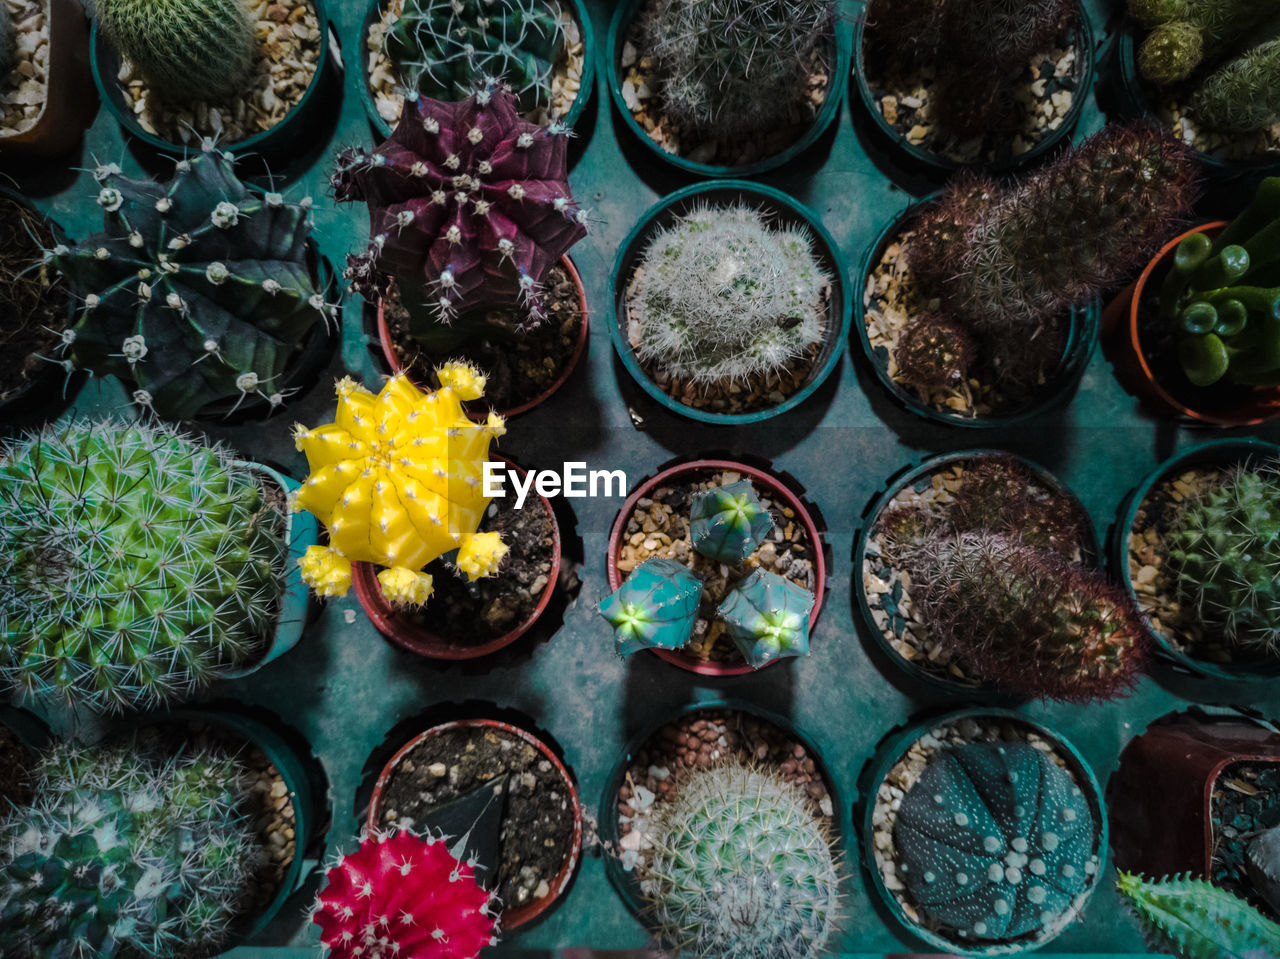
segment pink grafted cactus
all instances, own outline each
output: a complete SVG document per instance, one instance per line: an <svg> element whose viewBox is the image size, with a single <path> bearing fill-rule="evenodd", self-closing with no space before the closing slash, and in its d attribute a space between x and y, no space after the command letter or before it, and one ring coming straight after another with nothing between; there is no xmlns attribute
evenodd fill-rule
<svg viewBox="0 0 1280 959"><path fill-rule="evenodd" d="M447 322L463 310L518 301L533 323L542 318L541 278L586 231L587 216L572 198L567 180L567 128L558 123L544 129L519 116L514 95L492 84L463 101L450 103L423 97L408 103L393 134L373 154L354 147L339 154L331 181L338 201L365 201L370 213L371 241L366 253L349 257L348 276L357 290L368 297L385 293L390 279L395 279L409 307L416 292L434 319Z"/></svg>
<svg viewBox="0 0 1280 959"><path fill-rule="evenodd" d="M395 834L367 836L356 852L342 858L329 872L312 917L321 928L321 937L334 959L475 959L482 948L495 944L495 920L490 914L493 896L478 885L471 866L460 862L450 853L445 840L419 837L404 829Z"/></svg>

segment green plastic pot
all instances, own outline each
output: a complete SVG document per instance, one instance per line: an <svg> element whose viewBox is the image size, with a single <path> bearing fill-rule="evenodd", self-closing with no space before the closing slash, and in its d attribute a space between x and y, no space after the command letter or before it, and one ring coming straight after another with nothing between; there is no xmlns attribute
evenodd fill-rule
<svg viewBox="0 0 1280 959"><path fill-rule="evenodd" d="M841 250L816 213L778 189L750 182L732 180L697 183L672 193L647 209L622 243L610 275L608 299L613 311L608 323L611 340L625 368L646 393L669 411L702 422L729 425L757 423L789 411L807 400L837 367L848 336L853 306L847 283L848 267ZM815 255L831 279L832 287L825 340L807 384L776 407L744 413L729 414L694 408L669 396L644 371L629 344L626 329L626 290L630 279L653 234L700 205L730 203L744 200L771 215L772 222L805 227L814 239Z"/></svg>
<svg viewBox="0 0 1280 959"><path fill-rule="evenodd" d="M315 74L303 96L276 125L240 141L219 143L219 147L243 156L256 155L265 160L284 161L304 152L310 144L308 128L334 113L339 108L333 97L320 90L330 78L330 71L338 69L330 50L332 28L326 13L324 0L308 0L314 8L321 33L320 46ZM95 19L90 36L91 70L102 102L130 137L165 155L181 155L186 150L198 150L199 142L187 145L166 140L143 129L125 102L117 80L120 67L120 57L107 41Z"/></svg>
<svg viewBox="0 0 1280 959"><path fill-rule="evenodd" d="M583 45L583 65L578 94L561 123L575 129L594 93L596 61L595 41L592 23L582 0L558 0L568 6L579 26ZM380 18L389 0L370 0L360 28L360 44L355 58L360 64L361 74L358 88L370 123L380 142L392 134L392 126L378 113L375 95L369 79L367 40L371 26Z"/></svg>
<svg viewBox="0 0 1280 959"><path fill-rule="evenodd" d="M662 161L686 173L702 177L721 177L730 178L755 176L785 165L811 147L824 133L838 113L846 91L852 56L852 42L848 26L839 16L835 21L832 40L836 55L827 96L807 131L789 147L775 155L759 159L748 164L729 166L696 162L667 152L637 123L622 97L621 87L623 79L621 61L627 29L646 0L622 0L615 9L602 55L605 60L604 69L613 103L625 127L652 154Z"/></svg>
<svg viewBox="0 0 1280 959"><path fill-rule="evenodd" d="M1100 307L1097 300L1072 310L1071 326L1061 362L1054 373L1041 388L1042 395L1024 407L984 416L964 416L955 411L936 409L923 402L913 390L893 379L888 372L888 357L872 346L867 329L866 308L866 280L880 261L885 250L915 216L943 194L939 192L914 203L898 213L888 222L864 254L858 275L862 281L854 300L854 326L865 359L880 385L901 405L911 412L930 421L958 427L981 429L1004 427L1021 424L1065 402L1079 382L1098 342Z"/></svg>
<svg viewBox="0 0 1280 959"><path fill-rule="evenodd" d="M1006 174L1034 165L1069 140L1079 120L1093 82L1095 38L1088 14L1081 8L1075 24L1075 37L1077 73L1072 105L1059 127L1050 131L1032 148L1021 154L1001 162L965 164L932 152L910 142L887 121L879 109L866 75L864 46L866 35L866 20L861 16L855 23L853 41L853 71L863 109L881 135L908 164L925 167L932 173L947 175L963 169L983 169L994 174Z"/></svg>
<svg viewBox="0 0 1280 959"><path fill-rule="evenodd" d="M1048 935L1038 941L1022 940L977 945L962 939L952 939L927 929L910 918L897 898L885 885L875 860L873 819L878 791L892 769L918 739L941 726L950 726L969 718L993 718L1026 726L1052 744L1057 755L1063 759L1086 795L1097 826L1095 848L1099 861L1094 878L1073 905L1073 914L1078 917L1095 890L1101 885L1107 866L1109 851L1108 815L1101 788L1091 768L1077 748L1057 731L1033 721L1013 710L977 707L971 707L912 723L883 739L864 773L860 810L854 812L861 824L861 863L874 896L897 924L912 937L934 950L955 956L980 957L1012 955L1037 950L1055 939L1072 924L1071 920L1061 923Z"/></svg>
<svg viewBox="0 0 1280 959"><path fill-rule="evenodd" d="M1211 441L1191 448L1162 463L1135 488L1122 503L1111 539L1110 561L1114 573L1130 596L1137 599L1129 566L1129 540L1137 512L1155 486L1165 478L1197 465L1251 463L1280 458L1280 445L1254 438L1242 438ZM1168 638L1153 628L1145 614L1142 619L1158 656L1179 671L1202 679L1240 681L1262 681L1280 677L1280 660L1225 665L1198 659L1175 647Z"/></svg>
<svg viewBox="0 0 1280 959"><path fill-rule="evenodd" d="M1012 457L1022 464L1040 484L1070 499L1086 521L1082 529L1084 540L1084 558L1086 562L1100 558L1101 550L1093 525L1084 506L1064 483L1039 464L1005 451L979 448L940 454L928 457L914 467L908 467L893 477L864 513L854 541L852 592L858 614L865 629L881 652L915 681L953 697L1008 699L1010 695L979 681L965 682L946 673L928 669L916 662L906 659L892 647L875 621L863 580L863 570L873 529L879 517L898 493L907 487L928 481L936 473L955 463L995 456Z"/></svg>

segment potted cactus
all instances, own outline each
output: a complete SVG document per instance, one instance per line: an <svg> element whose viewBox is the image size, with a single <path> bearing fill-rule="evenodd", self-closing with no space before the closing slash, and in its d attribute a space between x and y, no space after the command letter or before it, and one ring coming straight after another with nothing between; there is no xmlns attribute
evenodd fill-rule
<svg viewBox="0 0 1280 959"><path fill-rule="evenodd" d="M515 94L491 84L465 100L451 103L421 97L404 113L394 133L373 153L353 148L340 154L331 182L339 202L365 202L369 208L371 241L365 253L349 257L348 278L378 313L377 325L391 371L405 369L421 388L433 387L432 370L443 361L461 356L482 368L492 384L491 400L507 410L523 410L549 395L567 376L587 342L585 294L566 251L585 234L588 216L570 196L566 168L567 128L558 123L544 128L519 117Z"/></svg>
<svg viewBox="0 0 1280 959"><path fill-rule="evenodd" d="M729 425L755 422L792 409L814 393L839 362L851 309L843 278L846 273L840 251L815 214L786 195L767 187L735 181L698 184L673 193L646 211L619 250L612 274L610 297L616 315L609 331L622 362L644 391L668 409L696 420Z"/></svg>
<svg viewBox="0 0 1280 959"><path fill-rule="evenodd" d="M269 468L232 459L225 450L189 439L162 425L80 421L54 426L14 442L0 453L0 481L7 493L0 506L0 683L16 692L107 713L158 705L202 691L219 678L242 675L283 654L299 641L306 616L306 592L290 560L316 539L315 523L287 516L282 507L293 482Z"/></svg>
<svg viewBox="0 0 1280 959"><path fill-rule="evenodd" d="M370 121L382 138L389 137L404 108L406 93L446 101L463 100L489 79L500 80L517 94L519 109L528 120L545 125L558 122L572 129L585 110L594 86L595 54L591 22L580 0L370 0L362 31L366 81L361 87Z"/></svg>
<svg viewBox="0 0 1280 959"><path fill-rule="evenodd" d="M327 360L339 327L331 274L310 238L310 198L290 204L279 194L249 189L237 178L233 158L211 147L176 163L173 178L166 183L125 178L116 164L99 166L94 172L106 229L78 243L57 245L49 251L50 262L61 273L76 303L74 322L62 341L60 354L72 368L120 378L131 390L134 403L169 421L271 415L290 397L311 386Z"/></svg>
<svg viewBox="0 0 1280 959"><path fill-rule="evenodd" d="M80 140L98 108L90 73L89 27L83 6L75 0L24 0L14 5L5 4L0 13L0 141L0 157L43 157L66 153Z"/></svg>
<svg viewBox="0 0 1280 959"><path fill-rule="evenodd" d="M606 68L614 105L629 130L651 154L687 172L703 176L748 176L781 166L814 145L833 121L845 93L850 59L849 39L834 0L766 0L746 5L730 0L628 0L616 5L606 46Z"/></svg>
<svg viewBox="0 0 1280 959"><path fill-rule="evenodd" d="M1265 959L1280 949L1280 925L1266 918L1238 897L1202 880L1172 878L1152 881L1135 874L1121 872L1117 888L1140 923L1152 947L1181 959L1195 959L1200 956L1237 956L1243 959Z"/></svg>
<svg viewBox="0 0 1280 959"><path fill-rule="evenodd" d="M1093 34L1079 0L1038 0L1032 3L985 0L940 4L930 0L872 0L854 30L854 72L865 108L880 132L911 162L937 171L973 167L1004 170L1021 167L1045 156L1069 137L1079 118L1092 80Z"/></svg>
<svg viewBox="0 0 1280 959"><path fill-rule="evenodd" d="M865 287L856 328L868 363L881 383L912 412L950 425L989 426L1029 417L1058 401L1076 384L1091 353L1097 326L1093 298L1125 281L1190 209L1194 194L1194 167L1181 146L1149 125L1110 126L1019 183L1005 185L975 175L957 179L940 194L912 207L893 220L870 249L864 262Z"/></svg>
<svg viewBox="0 0 1280 959"><path fill-rule="evenodd" d="M875 892L904 930L934 949L964 956L1004 955L1041 948L1077 920L1105 870L1108 831L1106 810L1094 775L1074 746L1055 732L1009 711L968 709L920 722L890 736L878 749L866 772L867 796L862 808L864 865Z"/></svg>

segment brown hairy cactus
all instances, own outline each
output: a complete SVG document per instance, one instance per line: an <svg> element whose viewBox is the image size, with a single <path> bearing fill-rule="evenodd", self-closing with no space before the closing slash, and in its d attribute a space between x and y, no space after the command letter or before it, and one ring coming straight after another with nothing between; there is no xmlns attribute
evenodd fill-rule
<svg viewBox="0 0 1280 959"><path fill-rule="evenodd" d="M1075 555L1080 545L1083 519L1076 504L1061 491L1035 483L1031 473L1022 462L1011 456L986 457L966 468L949 510L949 518L953 529L958 532L986 531L1019 538L1026 544L1047 549L1069 558Z"/></svg>
<svg viewBox="0 0 1280 959"><path fill-rule="evenodd" d="M960 324L938 313L929 313L910 322L900 335L894 346L894 357L900 378L923 389L932 390L953 387L963 382L972 361L974 348L971 336Z"/></svg>

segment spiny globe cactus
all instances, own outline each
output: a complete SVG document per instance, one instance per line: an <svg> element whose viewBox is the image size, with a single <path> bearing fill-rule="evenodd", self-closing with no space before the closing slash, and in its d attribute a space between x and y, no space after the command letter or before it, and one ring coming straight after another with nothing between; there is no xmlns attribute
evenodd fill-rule
<svg viewBox="0 0 1280 959"><path fill-rule="evenodd" d="M1171 570L1176 576L1178 594L1185 607L1192 610L1204 626L1256 654L1280 655L1280 498L1280 475L1270 469L1264 471L1241 467L1232 470L1223 480L1185 502L1166 532Z"/></svg>
<svg viewBox="0 0 1280 959"><path fill-rule="evenodd" d="M516 92L520 110L525 113L551 104L552 70L565 45L565 31L560 19L546 0L406 0L402 11L386 37L385 48L403 85L425 96L446 101L466 99L484 81L498 79Z"/></svg>
<svg viewBox="0 0 1280 959"><path fill-rule="evenodd" d="M1280 926L1265 917L1238 897L1203 880L1176 877L1154 882L1137 875L1122 872L1116 885L1141 923L1153 947L1162 951L1170 951L1179 959L1272 959L1280 953Z"/></svg>
<svg viewBox="0 0 1280 959"><path fill-rule="evenodd" d="M449 851L445 838L419 837L404 829L394 833L365 836L356 852L343 856L328 872L313 909L312 920L321 927L321 940L334 959L392 959L475 959L484 947L496 944L495 897L478 885L471 864L458 861Z"/></svg>
<svg viewBox="0 0 1280 959"><path fill-rule="evenodd" d="M1139 23L1152 29L1138 49L1138 63L1141 75L1147 80L1158 85L1171 85L1187 79L1203 63L1213 67L1245 40L1266 32L1267 25L1280 13L1280 3L1275 0L1129 0L1129 12Z"/></svg>
<svg viewBox="0 0 1280 959"><path fill-rule="evenodd" d="M244 0L94 0L95 19L111 46L146 78L151 94L162 98L184 101L199 101L238 93L253 67L258 51L254 21Z"/></svg>
<svg viewBox="0 0 1280 959"><path fill-rule="evenodd" d="M696 620L703 583L693 572L677 561L663 558L651 558L632 571L620 587L598 605L597 610L614 628L617 652L624 657L644 648L678 650L688 643Z"/></svg>
<svg viewBox="0 0 1280 959"><path fill-rule="evenodd" d="M814 959L821 955L839 920L839 872L826 825L813 812L804 793L772 772L735 765L725 765L692 773L658 809L654 826L655 847L651 861L642 879L659 940L677 956L713 956L717 959Z"/></svg>
<svg viewBox="0 0 1280 959"><path fill-rule="evenodd" d="M116 165L97 167L98 203L105 213L105 230L76 245L57 247L48 254L81 305L66 340L74 366L137 383L134 399L166 419L188 419L215 401L261 396L277 407L283 400L283 381L292 352L317 323L329 323L337 312L315 285L306 247L310 229L310 199L291 205L278 194L253 192L236 178L233 161L207 143L201 154L178 162L168 183L124 178Z"/></svg>
<svg viewBox="0 0 1280 959"><path fill-rule="evenodd" d="M262 853L244 813L248 773L233 757L216 750L185 750L178 756L164 756L139 741L97 747L57 746L44 756L36 772L37 803L8 811L0 830L0 954L45 959L73 956L138 956L156 959L218 952L244 908L252 874Z"/></svg>
<svg viewBox="0 0 1280 959"><path fill-rule="evenodd" d="M990 532L1017 538L1027 545L1051 550L1072 559L1080 549L1083 519L1079 505L1064 491L1035 480L1025 463L1013 455L996 454L984 456L966 465L947 512L948 525L955 532Z"/></svg>
<svg viewBox="0 0 1280 959"><path fill-rule="evenodd" d="M773 528L772 517L759 500L750 481L744 481L694 492L690 512L690 536L695 550L703 555L729 565L738 565L754 552Z"/></svg>
<svg viewBox="0 0 1280 959"><path fill-rule="evenodd" d="M1255 891L1276 913L1280 913L1280 826L1275 826L1256 836L1249 844L1246 851L1246 866L1249 877Z"/></svg>
<svg viewBox="0 0 1280 959"><path fill-rule="evenodd" d="M1280 50L1280 40L1269 40L1247 50L1238 57L1228 62L1204 80L1193 96L1192 105L1196 118L1216 129L1229 132L1248 132L1267 128L1280 120Z"/></svg>
<svg viewBox="0 0 1280 959"><path fill-rule="evenodd" d="M310 429L299 424L295 429L296 447L306 455L311 473L291 498L292 509L310 511L327 527L330 546L311 546L299 561L305 581L323 596L345 595L351 583L351 562L367 562L386 567L377 575L384 595L392 604L424 604L432 592L432 577L422 571L429 562L456 550L455 566L472 580L495 573L508 549L498 534L477 532L490 499L483 495L482 473L491 441L505 433L502 418L491 412L485 424L471 422L461 404L482 397L486 379L464 363L449 363L436 370L441 387L431 393L420 392L402 373L391 377L376 396L347 377L337 384L338 405L335 422Z"/></svg>
<svg viewBox="0 0 1280 959"><path fill-rule="evenodd" d="M743 204L719 207L701 206L678 218L671 227L661 230L648 242L632 285L631 342L642 362L652 363L676 377L705 385L724 381L743 382L784 369L820 341L826 309L822 293L829 279L813 253L813 238L806 229L794 226L770 227L762 210Z"/></svg>
<svg viewBox="0 0 1280 959"><path fill-rule="evenodd" d="M924 915L967 939L1004 941L1039 935L1073 918L1083 896L1098 874L1097 827L1088 801L1070 775L1039 750L1026 743L983 743L947 747L935 755L902 800L892 834L899 854L898 870L914 903Z"/></svg>
<svg viewBox="0 0 1280 959"><path fill-rule="evenodd" d="M963 384L974 361L975 348L973 338L963 325L941 314L929 313L910 321L894 343L893 354L899 378L923 389L932 391L957 387Z"/></svg>
<svg viewBox="0 0 1280 959"><path fill-rule="evenodd" d="M541 278L586 231L587 215L572 198L567 180L567 129L557 122L544 129L519 117L514 95L490 85L462 102L446 103L422 97L407 105L393 134L373 153L354 148L341 152L331 181L338 201L364 201L369 207L372 239L366 253L350 256L347 274L357 290L370 299L383 295L393 279L413 323L429 329L433 323L448 322L464 311L490 305L522 305L530 324L546 316Z"/></svg>
<svg viewBox="0 0 1280 959"><path fill-rule="evenodd" d="M813 593L772 572L756 568L749 576L737 584L728 594L717 611L737 649L750 666L758 669L777 659L807 656L809 651L809 614L815 602Z"/></svg>
<svg viewBox="0 0 1280 959"><path fill-rule="evenodd" d="M220 449L195 442L166 427L132 423L80 421L53 427L11 445L0 454L0 683L36 697L51 694L101 712L155 706L205 688L220 676L246 664L261 650L278 613L287 546L281 537L284 517L270 505L255 474Z"/></svg>

